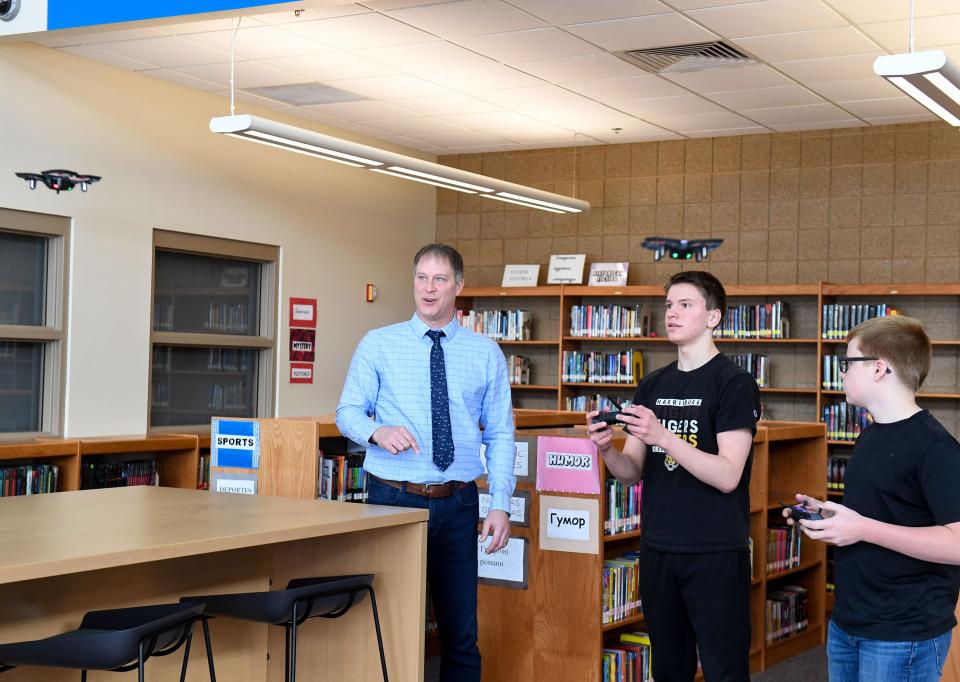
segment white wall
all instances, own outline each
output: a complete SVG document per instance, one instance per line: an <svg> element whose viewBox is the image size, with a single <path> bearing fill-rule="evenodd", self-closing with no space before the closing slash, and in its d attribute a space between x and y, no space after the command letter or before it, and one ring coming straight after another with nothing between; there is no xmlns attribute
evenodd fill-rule
<svg viewBox="0 0 960 682"><path fill-rule="evenodd" d="M435 193L430 187L208 133L209 117L229 113L225 99L37 46L0 44L0 207L63 215L73 218L65 436L140 434L147 428L149 343L151 321L152 231L157 228L271 244L281 247L281 331L278 343L278 416L313 415L333 411L354 346L367 329L408 317L413 312L411 259L418 247L435 236ZM313 386L288 384L287 298L291 296L319 298L318 359ZM12 173L62 167L104 177L85 194L76 191L59 195L43 188L32 191ZM237 113L253 113L328 132L321 126L240 104ZM381 294L375 304L364 303L364 283L375 282Z"/></svg>

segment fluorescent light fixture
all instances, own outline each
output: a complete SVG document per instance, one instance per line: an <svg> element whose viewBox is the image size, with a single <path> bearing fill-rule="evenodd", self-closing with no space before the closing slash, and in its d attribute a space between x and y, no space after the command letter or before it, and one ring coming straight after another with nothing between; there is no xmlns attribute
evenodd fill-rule
<svg viewBox="0 0 960 682"><path fill-rule="evenodd" d="M878 57L874 63L874 71L934 113L952 125L960 127L960 71L949 61L942 49Z"/></svg>
<svg viewBox="0 0 960 682"><path fill-rule="evenodd" d="M210 122L210 131L362 168L397 177L462 192L471 193L535 209L558 213L576 213L590 209L590 204L585 201L454 168L305 129L249 115L213 117Z"/></svg>

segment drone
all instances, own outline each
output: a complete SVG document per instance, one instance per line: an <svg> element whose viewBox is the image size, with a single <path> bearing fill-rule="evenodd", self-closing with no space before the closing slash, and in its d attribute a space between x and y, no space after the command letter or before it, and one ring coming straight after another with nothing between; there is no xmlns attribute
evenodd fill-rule
<svg viewBox="0 0 960 682"><path fill-rule="evenodd" d="M690 260L694 258L698 262L707 258L709 253L723 243L723 239L698 239L692 240L655 237L647 237L642 244L643 248L654 251L654 261L660 261L663 256L668 254L671 259L682 260Z"/></svg>
<svg viewBox="0 0 960 682"><path fill-rule="evenodd" d="M102 176L79 174L71 170L53 169L43 171L39 173L25 172L17 172L15 176L26 180L32 190L37 187L38 182L53 190L58 194L62 191L70 191L78 184L82 192L86 192L90 185L100 180Z"/></svg>

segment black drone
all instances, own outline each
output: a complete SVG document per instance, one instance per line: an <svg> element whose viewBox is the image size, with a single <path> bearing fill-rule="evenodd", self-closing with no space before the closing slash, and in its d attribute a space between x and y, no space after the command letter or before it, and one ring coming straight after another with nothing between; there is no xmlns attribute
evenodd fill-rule
<svg viewBox="0 0 960 682"><path fill-rule="evenodd" d="M71 170L53 169L43 171L39 173L25 172L17 172L16 176L27 181L32 191L37 187L38 182L55 191L59 194L62 191L70 191L77 185L85 193L90 185L100 180L102 176L79 174Z"/></svg>
<svg viewBox="0 0 960 682"><path fill-rule="evenodd" d="M709 253L723 243L723 239L698 239L692 240L655 237L647 237L642 244L644 248L654 251L654 260L659 261L665 255L669 255L670 259L681 260L689 260L694 259L698 262L707 258Z"/></svg>

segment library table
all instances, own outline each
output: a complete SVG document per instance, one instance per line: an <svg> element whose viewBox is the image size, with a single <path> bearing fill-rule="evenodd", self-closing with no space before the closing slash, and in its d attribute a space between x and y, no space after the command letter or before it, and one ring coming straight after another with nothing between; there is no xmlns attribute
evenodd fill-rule
<svg viewBox="0 0 960 682"><path fill-rule="evenodd" d="M143 486L137 487L67 492L0 499L0 643L40 638L75 628L86 611L176 601L183 595L282 589L290 578L373 572L390 680L417 682L423 679L424 610L427 512L423 510ZM381 680L378 651L368 598L339 619L312 619L299 630L298 678L306 680ZM282 628L218 618L210 622L218 679L235 682L283 680L284 636ZM76 680L78 673L66 670L21 668L2 674L0 682ZM180 652L170 657L150 659L146 665L146 680L179 680ZM202 634L197 626L192 648L188 681L208 680ZM91 672L90 682L136 680L136 671L125 673Z"/></svg>

